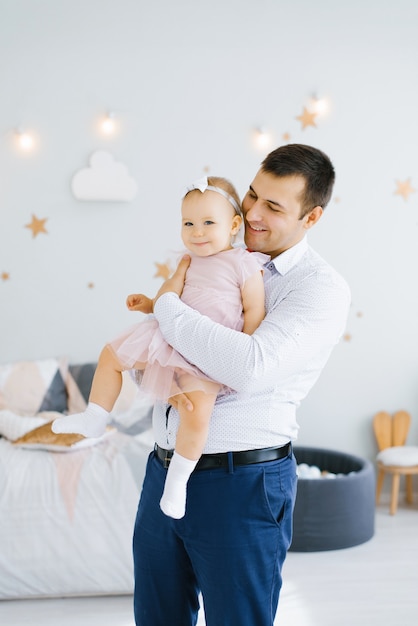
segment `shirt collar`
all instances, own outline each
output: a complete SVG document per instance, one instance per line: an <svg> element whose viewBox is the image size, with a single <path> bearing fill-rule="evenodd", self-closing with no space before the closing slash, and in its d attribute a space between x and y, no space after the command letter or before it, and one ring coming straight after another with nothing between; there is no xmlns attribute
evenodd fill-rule
<svg viewBox="0 0 418 626"><path fill-rule="evenodd" d="M271 261L274 265L276 269L281 275L285 275L294 265L296 265L308 249L307 236L305 235L303 239L299 242L287 250L280 254Z"/></svg>

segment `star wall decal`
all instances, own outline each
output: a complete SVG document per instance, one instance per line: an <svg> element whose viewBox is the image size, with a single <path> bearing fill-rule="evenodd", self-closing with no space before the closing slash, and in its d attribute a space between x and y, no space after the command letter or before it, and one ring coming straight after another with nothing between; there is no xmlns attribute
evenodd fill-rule
<svg viewBox="0 0 418 626"><path fill-rule="evenodd" d="M46 222L48 218L38 219L33 213L32 216L32 221L24 226L32 231L32 237L35 238L38 234L43 233L47 234L48 232L45 227L45 222Z"/></svg>
<svg viewBox="0 0 418 626"><path fill-rule="evenodd" d="M156 262L154 263L157 268L157 270L154 276L155 277L161 277L165 280L171 275L172 271L170 267L169 263L160 264Z"/></svg>
<svg viewBox="0 0 418 626"><path fill-rule="evenodd" d="M290 134L287 132L286 132L282 134L282 138L284 142L289 142L291 138Z"/></svg>
<svg viewBox="0 0 418 626"><path fill-rule="evenodd" d="M89 289L93 289L95 286L93 282L89 282L87 285L88 290Z"/></svg>
<svg viewBox="0 0 418 626"><path fill-rule="evenodd" d="M316 127L315 120L317 113L311 112L308 111L306 107L304 107L301 115L296 117L295 119L300 120L303 129L307 128L305 127L311 126Z"/></svg>
<svg viewBox="0 0 418 626"><path fill-rule="evenodd" d="M10 274L7 272L2 272L1 274L1 278L4 282L5 281L10 279Z"/></svg>
<svg viewBox="0 0 418 626"><path fill-rule="evenodd" d="M415 192L416 190L411 186L410 179L408 179L404 181L396 181L397 187L396 192L395 190L395 195L401 195L404 199L406 202L408 199L410 194Z"/></svg>

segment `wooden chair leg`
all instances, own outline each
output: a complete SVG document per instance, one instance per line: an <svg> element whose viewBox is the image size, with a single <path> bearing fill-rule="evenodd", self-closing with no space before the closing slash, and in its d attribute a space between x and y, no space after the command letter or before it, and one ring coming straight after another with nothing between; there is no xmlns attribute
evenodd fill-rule
<svg viewBox="0 0 418 626"><path fill-rule="evenodd" d="M413 478L412 474L407 474L406 477L406 500L408 504L412 504L413 502Z"/></svg>
<svg viewBox="0 0 418 626"><path fill-rule="evenodd" d="M379 470L378 473L376 491L376 506L380 501L380 497L383 485L385 474L384 470Z"/></svg>
<svg viewBox="0 0 418 626"><path fill-rule="evenodd" d="M393 474L392 485L391 497L390 508L390 514L393 515L396 513L398 501L399 494L400 478L400 474Z"/></svg>

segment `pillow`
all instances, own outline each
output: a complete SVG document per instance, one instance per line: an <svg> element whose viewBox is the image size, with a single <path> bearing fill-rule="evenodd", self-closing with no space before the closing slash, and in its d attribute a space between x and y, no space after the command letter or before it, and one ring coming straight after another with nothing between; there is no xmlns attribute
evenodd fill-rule
<svg viewBox="0 0 418 626"><path fill-rule="evenodd" d="M51 426L51 421L38 427L14 441L13 445L30 449L39 449L60 452L66 452L94 445L108 435L116 430L109 427L103 436L98 438L86 438L82 435L78 434L57 434L52 431Z"/></svg>
<svg viewBox="0 0 418 626"><path fill-rule="evenodd" d="M68 367L67 358L50 358L33 361L22 361L0 365L0 409L8 410L23 416L33 416L42 411L51 411L64 412L67 408L67 391L65 381L67 377Z"/></svg>
<svg viewBox="0 0 418 626"><path fill-rule="evenodd" d="M152 405L149 400L139 393L137 385L130 371L124 371L122 375L123 381L121 392L111 413L111 425L115 426L118 430L127 434L134 435L141 433L151 428ZM88 401L91 385L97 363L91 363L70 365L67 377L68 409L69 414L84 411Z"/></svg>
<svg viewBox="0 0 418 626"><path fill-rule="evenodd" d="M71 414L84 411L87 405L90 392L91 386L97 363L93 362L81 364L71 365L70 364L67 375L66 382L68 401L68 413Z"/></svg>
<svg viewBox="0 0 418 626"><path fill-rule="evenodd" d="M40 416L32 417L23 417L8 410L0 410L0 435L11 441L13 441L24 435L28 432L46 423L48 420Z"/></svg>

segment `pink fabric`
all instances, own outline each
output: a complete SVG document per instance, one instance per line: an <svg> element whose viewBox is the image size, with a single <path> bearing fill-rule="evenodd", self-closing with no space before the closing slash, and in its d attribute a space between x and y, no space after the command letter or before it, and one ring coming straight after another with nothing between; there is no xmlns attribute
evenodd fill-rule
<svg viewBox="0 0 418 626"><path fill-rule="evenodd" d="M153 316L149 316L120 335L109 344L124 367L131 369L144 369L140 390L150 398L165 401L177 392L179 386L183 392L199 390L217 394L221 386L207 377L197 368L188 362L165 341ZM234 248L209 257L193 257L187 274L182 300L194 309L227 327L241 331L243 326L241 290L246 280L256 272L261 270L268 257L257 253L251 253L241 248Z"/></svg>

